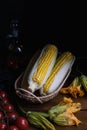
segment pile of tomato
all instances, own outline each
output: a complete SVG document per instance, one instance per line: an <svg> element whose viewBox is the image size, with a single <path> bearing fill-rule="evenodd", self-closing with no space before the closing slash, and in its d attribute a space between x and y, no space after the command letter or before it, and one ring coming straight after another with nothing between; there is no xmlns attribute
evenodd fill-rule
<svg viewBox="0 0 87 130"><path fill-rule="evenodd" d="M15 109L14 105L11 103L8 97L8 95L6 91L2 90L0 90L0 130L28 130L28 126L29 126L27 119L23 116L19 115Z"/></svg>

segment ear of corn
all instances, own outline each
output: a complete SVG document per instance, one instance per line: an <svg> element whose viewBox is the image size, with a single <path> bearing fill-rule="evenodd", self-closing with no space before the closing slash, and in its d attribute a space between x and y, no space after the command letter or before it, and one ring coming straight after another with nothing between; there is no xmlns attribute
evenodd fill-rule
<svg viewBox="0 0 87 130"><path fill-rule="evenodd" d="M32 70L32 65L33 67L37 59L41 52L40 48L32 57L29 62L24 72L23 77L21 83L21 87L25 89L27 89L28 85L29 85L28 82L28 78L31 68Z"/></svg>
<svg viewBox="0 0 87 130"><path fill-rule="evenodd" d="M44 94L54 92L52 91L56 90L56 88L60 85L67 73L67 72L71 67L73 63L75 58L71 52L64 52L63 54L59 56L58 60L57 60L55 65L54 66L53 70L52 70L50 75L47 80L43 86L43 88L41 88L41 94Z"/></svg>
<svg viewBox="0 0 87 130"><path fill-rule="evenodd" d="M43 86L41 85L43 85L50 74L51 71L55 63L58 51L57 47L54 45L48 44L50 45L45 46L42 51L40 55L32 69L28 77L28 85L29 83L28 89L31 89L33 93L34 92L36 91L34 90L37 90Z"/></svg>
<svg viewBox="0 0 87 130"><path fill-rule="evenodd" d="M50 65L54 58L56 50L55 46L51 45L47 47L44 51L38 63L38 65L36 70L33 75L32 79L34 80L32 81L38 82L36 83L41 84L43 80L46 75L48 69Z"/></svg>

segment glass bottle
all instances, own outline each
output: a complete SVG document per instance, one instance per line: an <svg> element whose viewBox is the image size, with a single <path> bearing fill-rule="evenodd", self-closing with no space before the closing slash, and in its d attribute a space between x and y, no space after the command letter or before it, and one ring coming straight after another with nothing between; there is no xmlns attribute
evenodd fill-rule
<svg viewBox="0 0 87 130"><path fill-rule="evenodd" d="M21 32L20 28L20 24L18 20L12 20L10 23L10 31L7 37L8 37L8 52L7 65L10 70L14 70L21 69L22 66L24 61L24 47L20 38L20 32Z"/></svg>

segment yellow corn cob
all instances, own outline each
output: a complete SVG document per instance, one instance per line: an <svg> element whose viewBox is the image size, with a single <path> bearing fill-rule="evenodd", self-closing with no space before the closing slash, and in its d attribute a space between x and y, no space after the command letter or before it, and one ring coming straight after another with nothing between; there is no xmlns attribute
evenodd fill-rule
<svg viewBox="0 0 87 130"><path fill-rule="evenodd" d="M55 89L56 91L56 89L61 83L66 75L68 70L69 70L72 65L74 61L74 57L75 58L71 52L64 52L63 54L59 56L58 60L57 60L55 65L50 75L47 80L43 86L43 88L41 90L41 94L43 94L44 92L44 94L53 92Z"/></svg>
<svg viewBox="0 0 87 130"><path fill-rule="evenodd" d="M50 45L46 45L43 49L40 55L32 69L28 77L28 85L29 83L28 89L31 89L32 92L36 92L34 91L42 87L42 85L43 85L50 74L51 71L55 63L58 51L57 47L55 45L49 44Z"/></svg>
<svg viewBox="0 0 87 130"><path fill-rule="evenodd" d="M32 81L38 82L36 83L41 84L44 78L51 63L54 57L56 49L55 46L51 45L47 47L43 53L43 54L38 63L38 64L37 68L33 75L32 79L34 80ZM43 72L43 70L44 70L44 71Z"/></svg>

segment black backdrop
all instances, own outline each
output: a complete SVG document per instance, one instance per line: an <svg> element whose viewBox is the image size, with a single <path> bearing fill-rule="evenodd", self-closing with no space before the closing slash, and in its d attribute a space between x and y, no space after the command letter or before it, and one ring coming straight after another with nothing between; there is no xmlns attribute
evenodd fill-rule
<svg viewBox="0 0 87 130"><path fill-rule="evenodd" d="M41 46L42 46L47 43L54 43L58 45L61 50L61 47L63 51L65 50L69 50L75 53L75 55L85 57L83 56L87 56L86 45L87 40L86 35L86 10L85 3L77 2L70 3L72 2L66 2L62 0L58 0L57 2L36 2L27 2L29 3L24 2L24 0L19 1L17 0L10 0L6 1L2 0L4 1L0 1L0 39L6 35L7 32L8 34L8 28L10 19L17 18L20 20L20 23L22 27L22 36L23 44L28 47L31 52ZM0 47L4 46L2 45L6 46L6 43L4 44L3 45L1 41L0 43Z"/></svg>
<svg viewBox="0 0 87 130"><path fill-rule="evenodd" d="M15 78L24 70L25 70L25 66L30 61L27 59L31 58L32 54L39 48L43 46L48 43L53 43L57 45L59 49L60 52L63 51L69 50L73 52L76 56L79 70L83 72L85 74L87 74L86 70L87 70L87 42L87 24L86 11L87 13L86 3L82 2L83 1L75 2L61 0L57 0L57 2L49 1L51 2L36 1L28 2L28 3L23 0L4 0L0 1L0 88L1 86L1 81L2 83L2 89L4 84L6 83L6 87L8 86L9 88L10 81L14 81ZM26 49L28 55L25 55L25 59L23 63L24 64L19 65L19 67L16 72L15 70L15 65L14 63L13 68L8 66L8 53L6 53L6 52L8 48L8 44L6 40L6 35L8 34L9 30L9 26L10 20L17 18L20 22L22 32L21 35L22 44L24 45L25 51ZM14 70L14 71L8 71L8 68L9 68L9 70Z"/></svg>

